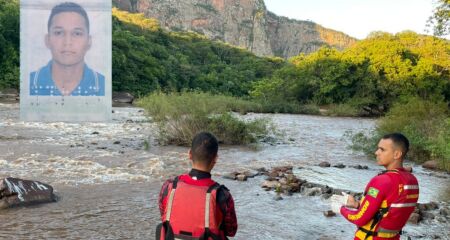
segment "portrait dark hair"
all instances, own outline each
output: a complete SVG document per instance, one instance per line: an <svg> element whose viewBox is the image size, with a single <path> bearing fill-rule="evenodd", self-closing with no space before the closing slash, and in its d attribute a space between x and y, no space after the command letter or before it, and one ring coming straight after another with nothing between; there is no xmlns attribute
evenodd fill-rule
<svg viewBox="0 0 450 240"><path fill-rule="evenodd" d="M391 139L395 146L396 146L400 148L402 152L402 158L405 158L406 155L409 150L409 141L403 134L399 133L390 133L392 134L387 134L382 137L382 139Z"/></svg>
<svg viewBox="0 0 450 240"><path fill-rule="evenodd" d="M197 162L201 162L205 164L205 165L209 165L217 155L218 149L218 142L215 136L210 133L206 132L200 132L193 138L191 147L191 151L193 159L193 161Z"/></svg>
<svg viewBox="0 0 450 240"><path fill-rule="evenodd" d="M80 6L80 5L73 2L64 2L53 7L51 11L51 13L48 20L48 31L50 31L50 28L53 18L58 14L66 12L73 12L77 13L83 17L85 19L86 27L89 33L89 20L86 12L83 7Z"/></svg>

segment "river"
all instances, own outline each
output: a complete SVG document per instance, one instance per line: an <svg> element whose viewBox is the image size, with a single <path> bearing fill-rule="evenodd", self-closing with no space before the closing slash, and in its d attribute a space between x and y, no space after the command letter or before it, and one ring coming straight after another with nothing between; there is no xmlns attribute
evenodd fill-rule
<svg viewBox="0 0 450 240"><path fill-rule="evenodd" d="M154 239L154 229L159 220L157 200L160 187L164 179L190 170L187 158L187 147L159 146L156 140L157 127L143 113L140 108L113 108L113 121L109 123L40 123L19 121L19 104L0 104L0 177L8 176L37 180L51 184L60 198L56 203L2 210L0 214L0 239ZM220 146L219 160L213 172L214 178L229 188L235 200L239 224L239 229L235 239L351 239L356 228L341 217L324 218L322 212L330 209L328 202L319 197L311 197L298 194L283 197L282 201L274 201L274 192L267 192L258 186L265 180L260 176L241 182L224 179L220 176L228 172L286 165L292 165L296 175L309 181L361 192L367 181L382 169L362 154L348 150L349 141L343 137L346 131L370 131L376 122L372 119L350 118L335 118L315 116L280 114L248 114L242 117L248 119L264 117L270 118L280 132L280 140L271 144L261 144L257 147ZM436 201L448 204L450 200L450 180L448 174L428 171L408 162L413 167L421 188L420 202ZM416 225L407 224L404 231L415 239L430 239L437 235L444 239L450 239L448 231L449 223L432 220ZM359 164L368 166L369 170L359 170L352 168L321 168L316 165L323 161L353 165Z"/></svg>

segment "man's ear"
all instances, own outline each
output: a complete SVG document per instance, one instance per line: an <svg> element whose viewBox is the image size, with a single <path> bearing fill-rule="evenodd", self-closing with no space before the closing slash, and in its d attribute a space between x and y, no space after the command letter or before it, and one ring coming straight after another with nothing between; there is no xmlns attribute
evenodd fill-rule
<svg viewBox="0 0 450 240"><path fill-rule="evenodd" d="M401 160L402 158L403 152L399 149L395 149L394 152L394 159L397 160Z"/></svg>

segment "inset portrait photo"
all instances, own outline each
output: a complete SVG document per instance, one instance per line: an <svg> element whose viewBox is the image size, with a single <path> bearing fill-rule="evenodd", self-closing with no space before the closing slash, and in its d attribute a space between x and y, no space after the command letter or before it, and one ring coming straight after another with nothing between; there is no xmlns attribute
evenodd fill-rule
<svg viewBox="0 0 450 240"><path fill-rule="evenodd" d="M99 0L83 0L69 1L47 0L21 0L21 118L25 120L38 121L100 121L109 119L111 106L111 1Z"/></svg>

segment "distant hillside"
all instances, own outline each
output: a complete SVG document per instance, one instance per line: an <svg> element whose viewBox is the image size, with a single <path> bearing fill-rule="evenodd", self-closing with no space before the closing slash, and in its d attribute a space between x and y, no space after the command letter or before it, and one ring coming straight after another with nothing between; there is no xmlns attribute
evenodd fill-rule
<svg viewBox="0 0 450 240"><path fill-rule="evenodd" d="M221 40L230 44L244 48L260 56L277 56L285 58L295 56L301 53L310 53L316 51L322 46L332 46L341 49L347 48L358 40L340 32L325 28L313 22L293 20L285 17L280 17L270 12L266 8L263 0L179 0L175 1L169 0L113 0L114 5L125 11L144 13L146 17L157 18L163 28L175 31L188 30L204 34L210 39Z"/></svg>
<svg viewBox="0 0 450 240"><path fill-rule="evenodd" d="M141 14L131 14L127 12L113 9L113 73L113 91L128 91L138 95L145 95L154 91L163 91L167 92L189 90L196 90L238 96L246 96L253 83L264 78L270 78L273 72L287 63L279 58L258 57L246 50L237 48L221 42L214 42L197 33L189 32L171 32L161 29L157 20L146 18Z"/></svg>

